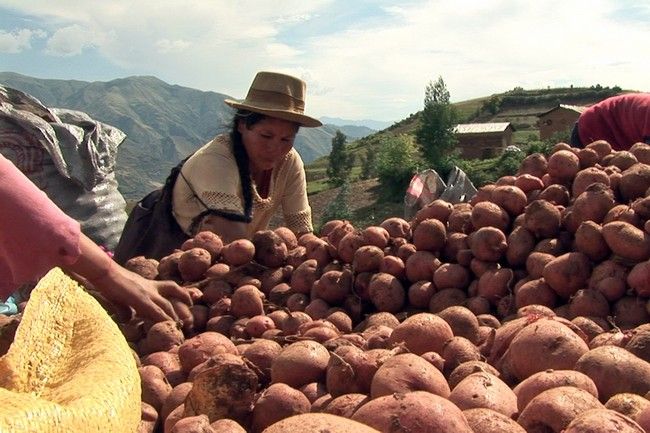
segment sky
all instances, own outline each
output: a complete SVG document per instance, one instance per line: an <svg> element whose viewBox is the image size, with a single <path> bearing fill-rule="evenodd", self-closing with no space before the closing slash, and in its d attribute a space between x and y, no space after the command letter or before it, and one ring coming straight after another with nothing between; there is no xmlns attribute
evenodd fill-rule
<svg viewBox="0 0 650 433"><path fill-rule="evenodd" d="M650 0L452 0L272 0L0 0L0 69L40 78L104 81L136 75L156 76L167 83L226 94L242 100L257 70L285 72L302 78L307 84L306 114L357 120L399 121L422 109L426 85L442 76L454 103L519 88L529 89L570 86L619 86L624 89L650 91Z"/></svg>

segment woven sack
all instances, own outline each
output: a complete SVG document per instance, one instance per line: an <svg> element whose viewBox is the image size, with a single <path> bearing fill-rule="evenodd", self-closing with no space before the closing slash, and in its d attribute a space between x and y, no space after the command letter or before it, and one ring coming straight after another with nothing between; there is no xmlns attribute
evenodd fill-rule
<svg viewBox="0 0 650 433"><path fill-rule="evenodd" d="M0 359L0 433L26 432L53 433L74 432L131 433L136 432L140 418L140 379L132 352L118 328L97 301L89 295L73 280L56 267L41 279L32 293L13 342L7 354Z"/></svg>

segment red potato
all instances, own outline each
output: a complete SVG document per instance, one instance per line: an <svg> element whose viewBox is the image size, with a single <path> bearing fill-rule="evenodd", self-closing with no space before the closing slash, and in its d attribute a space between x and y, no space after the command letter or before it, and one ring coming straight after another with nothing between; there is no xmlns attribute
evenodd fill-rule
<svg viewBox="0 0 650 433"><path fill-rule="evenodd" d="M390 217L383 221L380 225L383 228L388 231L391 238L403 238L410 239L411 235L411 228L409 223L405 220L401 218L397 217Z"/></svg>
<svg viewBox="0 0 650 433"><path fill-rule="evenodd" d="M471 208L454 208L448 219L448 232L468 233L472 231L473 227L471 221L471 216L472 212Z"/></svg>
<svg viewBox="0 0 650 433"><path fill-rule="evenodd" d="M390 239L390 235L387 230L382 227L378 226L369 226L362 230L361 234L364 240L367 245L372 245L382 249L387 247Z"/></svg>
<svg viewBox="0 0 650 433"><path fill-rule="evenodd" d="M147 333L146 342L148 353L163 351L168 351L175 347L180 346L185 340L179 324L173 321L164 321L153 324Z"/></svg>
<svg viewBox="0 0 650 433"><path fill-rule="evenodd" d="M650 259L650 235L628 223L620 221L615 221L603 225L602 230L603 238L613 253L625 259L637 262Z"/></svg>
<svg viewBox="0 0 650 433"><path fill-rule="evenodd" d="M244 265L250 262L255 257L255 246L250 240L244 239L237 239L223 246L221 253L223 262L230 266L236 267Z"/></svg>
<svg viewBox="0 0 650 433"><path fill-rule="evenodd" d="M533 305L541 305L549 308L553 308L556 306L558 297L555 291L547 284L543 278L533 279L522 284L519 288L515 290L515 305L517 309Z"/></svg>
<svg viewBox="0 0 650 433"><path fill-rule="evenodd" d="M552 319L539 319L520 330L511 341L504 357L508 362L510 373L519 380L523 380L538 372L550 369L561 370L572 369L581 356L588 352L589 348L586 342L570 328L564 324Z"/></svg>
<svg viewBox="0 0 650 433"><path fill-rule="evenodd" d="M441 199L436 199L429 203L419 210L417 212L411 224L414 228L422 221L433 218L440 221L444 224L446 223L453 209L453 204Z"/></svg>
<svg viewBox="0 0 650 433"><path fill-rule="evenodd" d="M517 402L517 398L514 392L510 389L508 385L501 380L496 376L489 373L480 372L471 374L458 383L450 393L449 400L462 410L477 408L484 408L491 409L513 419L518 413Z"/></svg>
<svg viewBox="0 0 650 433"><path fill-rule="evenodd" d="M372 276L368 286L368 292L371 301L378 311L384 311L394 313L401 310L405 302L406 296L406 292L402 284L397 278L392 275L384 273L377 273Z"/></svg>
<svg viewBox="0 0 650 433"><path fill-rule="evenodd" d="M575 250L583 253L593 261L598 262L603 260L608 257L611 251L604 238L601 225L589 220L581 223L575 233Z"/></svg>
<svg viewBox="0 0 650 433"><path fill-rule="evenodd" d="M153 365L159 368L164 374L166 379L170 384L173 387L185 381L186 379L186 375L182 370L179 357L176 353L171 353L167 351L161 351L157 352L154 352L141 358L141 366Z"/></svg>
<svg viewBox="0 0 650 433"><path fill-rule="evenodd" d="M570 150L560 150L553 153L548 159L547 171L550 176L563 182L572 180L576 175L580 168L580 162L578 156Z"/></svg>
<svg viewBox="0 0 650 433"><path fill-rule="evenodd" d="M524 410L530 401L538 395L546 390L563 386L572 386L583 390L598 398L598 391L593 380L583 373L572 370L555 370L552 369L538 372L530 376L519 383L512 389L517 398L517 405L520 412Z"/></svg>
<svg viewBox="0 0 650 433"><path fill-rule="evenodd" d="M454 336L460 336L465 338L474 344L477 344L479 339L479 322L476 316L467 308L463 306L451 306L437 313L437 315L447 322L451 328Z"/></svg>
<svg viewBox="0 0 650 433"><path fill-rule="evenodd" d="M525 428L527 432L549 432L560 433L580 414L591 409L603 409L604 407L596 398L588 392L581 389L570 386L561 386L544 391L531 400L527 406L522 410L517 420L520 425Z"/></svg>
<svg viewBox="0 0 650 433"><path fill-rule="evenodd" d="M474 432L489 433L527 433L524 429L511 418L493 410L484 408L475 408L462 411L470 426Z"/></svg>
<svg viewBox="0 0 650 433"><path fill-rule="evenodd" d="M318 298L322 299L328 303L333 305L341 303L350 293L352 287L353 281L352 282L353 274L349 270L341 271L332 270L324 273L321 276L313 285L313 292Z"/></svg>
<svg viewBox="0 0 650 433"><path fill-rule="evenodd" d="M500 269L486 270L480 277L478 283L478 295L488 300L494 305L501 299L505 297L510 292L514 279L514 274L512 270L508 268L498 268Z"/></svg>
<svg viewBox="0 0 650 433"><path fill-rule="evenodd" d="M296 415L280 421L266 428L262 433L287 433L294 432L315 433L319 432L338 433L379 433L381 432L363 423L335 415L323 413L305 413L307 414Z"/></svg>
<svg viewBox="0 0 650 433"><path fill-rule="evenodd" d="M404 261L398 257L390 255L385 255L382 260L379 268L379 272L387 273L392 275L400 279L402 279L406 276L405 265Z"/></svg>
<svg viewBox="0 0 650 433"><path fill-rule="evenodd" d="M352 417L356 410L369 401L369 397L365 394L354 393L356 394L346 394L335 398L324 408L324 413L350 418Z"/></svg>
<svg viewBox="0 0 650 433"><path fill-rule="evenodd" d="M382 396L415 391L426 391L443 397L448 398L450 393L449 387L442 373L433 365L421 357L414 354L407 353L395 355L389 358L381 365L372 378L370 393L370 398L375 399Z"/></svg>
<svg viewBox="0 0 650 433"><path fill-rule="evenodd" d="M518 170L517 174L519 175L528 174L540 178L547 173L548 162L546 158L543 154L539 153L534 153L525 157L522 161Z"/></svg>
<svg viewBox="0 0 650 433"><path fill-rule="evenodd" d="M415 391L410 393L386 395L370 401L356 411L352 419L372 427L383 432L391 431L392 426L398 425L405 431L416 433L434 432L443 433L473 433L461 410L447 399L434 394L423 391Z"/></svg>
<svg viewBox="0 0 650 433"><path fill-rule="evenodd" d="M251 317L263 314L263 293L253 285L245 285L236 289L232 294L230 310L231 314L238 318L245 317Z"/></svg>
<svg viewBox="0 0 650 433"><path fill-rule="evenodd" d="M467 294L464 290L455 288L447 288L436 292L431 298L429 305L429 312L433 313L437 313L449 307L464 305L467 299Z"/></svg>
<svg viewBox="0 0 650 433"><path fill-rule="evenodd" d="M553 254L546 253L534 251L527 257L525 262L526 268L527 273L529 278L534 279L542 278L544 267L556 258Z"/></svg>
<svg viewBox="0 0 650 433"><path fill-rule="evenodd" d="M482 227L470 235L468 239L472 254L478 259L490 262L498 262L507 249L506 237L503 231L495 227Z"/></svg>
<svg viewBox="0 0 650 433"><path fill-rule="evenodd" d="M178 268L181 276L184 281L197 281L203 278L203 276L212 263L212 257L209 251L202 248L197 248L195 247L183 252L179 257Z"/></svg>
<svg viewBox="0 0 650 433"><path fill-rule="evenodd" d="M590 220L600 224L610 210L615 204L614 196L612 190L607 186L601 183L592 183L576 198L565 214L563 224L566 229L572 233L575 233L580 224L584 221Z"/></svg>
<svg viewBox="0 0 650 433"><path fill-rule="evenodd" d="M238 354L237 350L234 344L228 338L221 334L214 332L204 332L185 341L178 349L178 355L183 371L187 374L195 367L209 359L211 356L222 353Z"/></svg>
<svg viewBox="0 0 650 433"><path fill-rule="evenodd" d="M165 400L159 414L159 418L163 421L166 420L170 413L179 406L183 404L188 394L192 387L192 382L184 382L174 386L174 387L169 395Z"/></svg>
<svg viewBox="0 0 650 433"><path fill-rule="evenodd" d="M444 263L436 269L433 275L433 280L435 287L439 290L450 288L455 288L464 289L470 284L470 275L468 269L458 264L450 263Z"/></svg>
<svg viewBox="0 0 650 433"><path fill-rule="evenodd" d="M526 262L526 258L532 253L536 243L534 234L522 226L514 228L507 237L507 247L505 255L509 265L513 267L524 265Z"/></svg>
<svg viewBox="0 0 650 433"><path fill-rule="evenodd" d="M483 227L494 227L502 231L506 231L510 224L510 217L506 211L496 204L488 201L482 201L472 207L471 221L472 225L475 229L479 229Z"/></svg>
<svg viewBox="0 0 650 433"><path fill-rule="evenodd" d="M469 361L459 364L448 376L448 384L452 390L465 378L474 373L488 373L499 378L500 372L491 365L484 361L475 361Z"/></svg>
<svg viewBox="0 0 650 433"><path fill-rule="evenodd" d="M366 241L361 233L357 231L355 231L346 234L339 243L338 248L338 255L341 261L345 263L352 263L354 259L354 255L357 250L364 245L365 245Z"/></svg>
<svg viewBox="0 0 650 433"><path fill-rule="evenodd" d="M513 185L508 185L504 186L497 186L492 192L491 201L507 211L512 218L522 213L527 203L527 197L523 190Z"/></svg>
<svg viewBox="0 0 650 433"><path fill-rule="evenodd" d="M377 272L381 266L384 257L384 253L382 249L373 245L364 245L355 251L353 258L352 265L355 272Z"/></svg>
<svg viewBox="0 0 650 433"><path fill-rule="evenodd" d="M452 372L456 367L465 362L482 360L482 356L478 347L465 337L458 336L454 336L445 343L441 354L444 360L443 373L448 374Z"/></svg>
<svg viewBox="0 0 650 433"><path fill-rule="evenodd" d="M644 397L636 394L628 393L621 393L613 396L604 404L606 408L624 415L634 420L647 408L650 407L650 401Z"/></svg>
<svg viewBox="0 0 650 433"><path fill-rule="evenodd" d="M556 184L551 184L542 190L537 198L538 199L547 201L554 205L559 206L568 206L570 199L569 191L564 185Z"/></svg>
<svg viewBox="0 0 650 433"><path fill-rule="evenodd" d="M252 431L258 433L273 424L288 417L309 412L311 408L311 404L305 395L300 391L282 383L274 383L264 390L255 402L252 415Z"/></svg>
<svg viewBox="0 0 650 433"><path fill-rule="evenodd" d="M644 197L647 190L650 186L650 165L637 163L623 170L618 188L622 197L626 202L630 202L640 197Z"/></svg>
<svg viewBox="0 0 650 433"><path fill-rule="evenodd" d="M604 403L613 396L620 393L631 393L645 395L650 389L650 364L621 347L610 345L606 345L591 349L578 359L574 367L576 371L582 372L593 380L598 390L599 399Z"/></svg>
<svg viewBox="0 0 650 433"><path fill-rule="evenodd" d="M578 197L590 184L599 182L607 186L610 186L610 180L608 175L601 169L594 167L589 167L578 172L572 184L572 197Z"/></svg>
<svg viewBox="0 0 650 433"><path fill-rule="evenodd" d="M427 280L431 281L434 273L441 263L434 254L428 251L416 251L405 260L405 273L408 280L412 283L414 283L418 281Z"/></svg>
<svg viewBox="0 0 650 433"><path fill-rule="evenodd" d="M330 355L325 347L321 344L317 342L305 340L296 342L286 346L276 358L271 367L271 377L273 383L285 383L291 387L298 388L312 382L318 381L324 378Z"/></svg>
<svg viewBox="0 0 650 433"><path fill-rule="evenodd" d="M409 317L399 324L393 331L389 339L390 345L396 345L402 343L413 353L419 355L423 353L433 351L441 353L444 347L445 342L453 337L453 331L447 322L439 316L429 313L420 313Z"/></svg>
<svg viewBox="0 0 650 433"><path fill-rule="evenodd" d="M574 252L564 254L556 258L547 264L543 271L543 277L548 285L561 297L567 299L580 289L586 286L591 273L591 264L587 256L578 252Z"/></svg>
<svg viewBox="0 0 650 433"><path fill-rule="evenodd" d="M141 379L142 395L142 401L150 405L159 413L163 404L170 394L172 390L172 387L166 379L165 375L161 369L153 365L146 365L139 368L138 371Z"/></svg>
<svg viewBox="0 0 650 433"><path fill-rule="evenodd" d="M527 194L528 194L534 191L538 191L544 189L544 183L541 176L539 177L528 174L522 174L516 177L514 186L518 187Z"/></svg>
<svg viewBox="0 0 650 433"><path fill-rule="evenodd" d="M413 231L412 240L418 251L427 250L435 253L440 251L445 245L447 235L444 223L436 219L430 218L421 221Z"/></svg>
<svg viewBox="0 0 650 433"><path fill-rule="evenodd" d="M606 319L610 314L610 306L608 301L602 293L596 290L586 289L580 289L571 298L569 302L569 314L570 318L581 316L596 317Z"/></svg>
<svg viewBox="0 0 650 433"><path fill-rule="evenodd" d="M523 225L527 229L538 238L551 238L557 235L560 229L561 221L561 214L558 208L550 202L543 200L534 200L526 206L524 214L525 215Z"/></svg>
<svg viewBox="0 0 650 433"><path fill-rule="evenodd" d="M138 274L144 278L154 280L158 275L158 270L159 262L153 259L150 259L143 256L138 256L129 259L125 262L124 267L129 270Z"/></svg>
<svg viewBox="0 0 650 433"><path fill-rule="evenodd" d="M284 264L288 253L288 248L282 237L272 230L261 230L253 234L252 241L254 245L255 253L254 258L256 262L264 266L271 267L279 267Z"/></svg>
<svg viewBox="0 0 650 433"><path fill-rule="evenodd" d="M321 273L318 267L318 262L314 259L308 259L293 270L291 277L290 285L293 291L297 293L307 294L311 291L313 283L320 277Z"/></svg>
<svg viewBox="0 0 650 433"><path fill-rule="evenodd" d="M614 221L622 221L627 222L637 227L642 227L642 222L640 216L636 214L634 210L631 206L624 204L619 204L612 207L605 216L603 220L603 224Z"/></svg>
<svg viewBox="0 0 650 433"><path fill-rule="evenodd" d="M592 409L578 415L572 420L563 432L568 433L643 433L646 431L631 418L612 410L602 409Z"/></svg>

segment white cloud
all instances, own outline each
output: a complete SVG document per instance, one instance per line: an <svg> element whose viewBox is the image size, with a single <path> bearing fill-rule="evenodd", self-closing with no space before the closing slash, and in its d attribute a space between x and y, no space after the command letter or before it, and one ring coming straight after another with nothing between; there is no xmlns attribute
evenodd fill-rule
<svg viewBox="0 0 650 433"><path fill-rule="evenodd" d="M61 28L55 31L53 35L47 40L46 51L50 55L67 57L81 54L85 48L94 47L102 44L106 40L106 36L94 30L76 24Z"/></svg>
<svg viewBox="0 0 650 433"><path fill-rule="evenodd" d="M41 30L20 29L12 32L0 30L0 53L18 53L31 48L31 43L33 38L41 38L45 36L45 32Z"/></svg>
<svg viewBox="0 0 650 433"><path fill-rule="evenodd" d="M171 53L180 52L189 48L191 44L184 40L180 39L176 40L162 39L156 43L158 53L167 54Z"/></svg>
<svg viewBox="0 0 650 433"><path fill-rule="evenodd" d="M52 34L46 48L50 54L79 55L92 48L116 65L123 75L145 74L158 76L168 82L243 97L256 70L276 70L296 74L308 82L307 110L313 115L398 120L421 108L426 83L442 75L455 101L502 92L517 86L532 88L560 85L612 85L650 91L650 59L645 54L650 25L647 20L632 20L629 15L648 16L650 7L634 1L633 10L621 8L620 0L551 0L531 3L525 0L459 0L450 3L437 0L350 2L343 0L284 0L280 2L209 0L155 0L127 1L71 0L59 3L46 0L2 0L4 6L28 15ZM26 50L34 36L0 32L0 51ZM373 19L365 19L365 13L378 13Z"/></svg>

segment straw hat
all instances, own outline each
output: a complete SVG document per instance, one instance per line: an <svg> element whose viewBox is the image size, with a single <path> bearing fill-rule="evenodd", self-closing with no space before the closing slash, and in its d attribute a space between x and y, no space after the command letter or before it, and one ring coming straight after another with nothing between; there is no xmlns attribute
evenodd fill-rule
<svg viewBox="0 0 650 433"><path fill-rule="evenodd" d="M223 102L234 108L251 111L273 117L291 121L306 127L315 127L322 126L321 121L304 114L306 85L304 81L292 76L280 73L263 71L257 73L250 87L245 100L241 101L227 99Z"/></svg>

